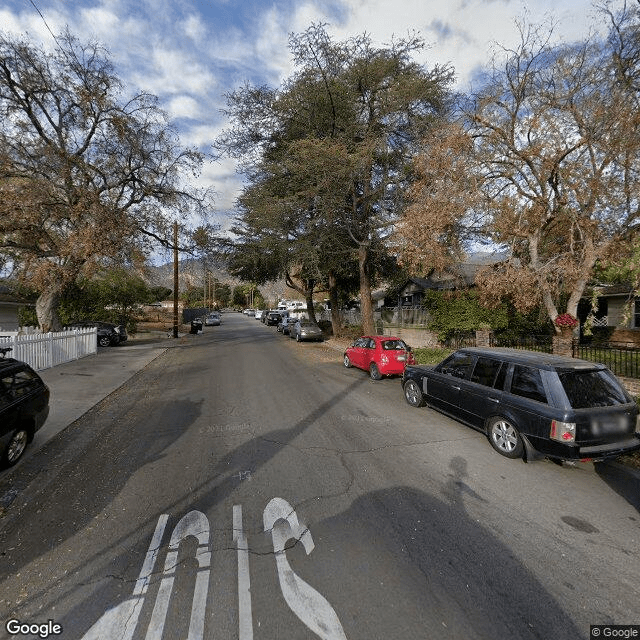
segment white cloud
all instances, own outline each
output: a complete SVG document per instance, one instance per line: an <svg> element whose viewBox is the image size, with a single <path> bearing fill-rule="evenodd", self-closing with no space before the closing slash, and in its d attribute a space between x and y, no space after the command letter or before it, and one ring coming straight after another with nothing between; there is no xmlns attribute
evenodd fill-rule
<svg viewBox="0 0 640 640"><path fill-rule="evenodd" d="M184 33L195 43L199 44L205 40L207 32L207 28L200 18L197 15L193 14L183 21L181 27Z"/></svg>
<svg viewBox="0 0 640 640"><path fill-rule="evenodd" d="M172 119L184 118L187 119L198 119L204 115L202 112L202 105L197 100L190 96L186 95L180 95L169 99L168 105L166 109Z"/></svg>

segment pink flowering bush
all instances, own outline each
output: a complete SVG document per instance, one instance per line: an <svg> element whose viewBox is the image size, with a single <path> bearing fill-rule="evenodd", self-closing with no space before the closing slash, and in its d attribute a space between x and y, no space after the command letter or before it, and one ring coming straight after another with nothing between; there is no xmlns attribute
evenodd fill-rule
<svg viewBox="0 0 640 640"><path fill-rule="evenodd" d="M555 325L562 328L562 327L573 328L578 325L578 320L569 313L564 313L557 316L554 321Z"/></svg>

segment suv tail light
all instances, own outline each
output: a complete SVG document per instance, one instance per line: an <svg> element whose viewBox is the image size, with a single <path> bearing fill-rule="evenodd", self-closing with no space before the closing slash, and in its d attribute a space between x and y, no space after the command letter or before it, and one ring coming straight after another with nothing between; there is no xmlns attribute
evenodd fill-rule
<svg viewBox="0 0 640 640"><path fill-rule="evenodd" d="M574 442L575 440L576 424L554 420L551 421L550 438L557 441L564 442Z"/></svg>

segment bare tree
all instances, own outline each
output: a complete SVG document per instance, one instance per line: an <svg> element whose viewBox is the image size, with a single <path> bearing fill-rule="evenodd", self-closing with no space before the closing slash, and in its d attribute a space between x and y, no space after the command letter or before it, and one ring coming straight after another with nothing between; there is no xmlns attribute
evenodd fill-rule
<svg viewBox="0 0 640 640"><path fill-rule="evenodd" d="M474 141L474 170L485 198L486 224L493 240L510 248L509 262L481 272L478 282L488 302L509 296L522 311L542 301L552 322L562 311L577 317L577 306L597 260L608 257L621 242L635 234L639 223L640 159L639 113L629 93L630 87L611 71L614 56L608 44L593 40L573 45L550 47L547 33L523 28L520 46L508 54L504 67L495 69L489 84L467 104L466 113Z"/></svg>
<svg viewBox="0 0 640 640"><path fill-rule="evenodd" d="M0 35L0 252L26 282L41 292L36 307L39 321L44 330L60 328L56 309L62 293L80 274L88 274L107 259L125 260L135 251L144 251L150 241L170 244L170 213L183 216L197 209L206 214L206 195L188 186L183 178L198 171L203 159L199 152L183 148L153 95L141 93L124 100L121 85L104 50L95 43L81 44L68 32L58 38L56 50L48 53L25 40Z"/></svg>

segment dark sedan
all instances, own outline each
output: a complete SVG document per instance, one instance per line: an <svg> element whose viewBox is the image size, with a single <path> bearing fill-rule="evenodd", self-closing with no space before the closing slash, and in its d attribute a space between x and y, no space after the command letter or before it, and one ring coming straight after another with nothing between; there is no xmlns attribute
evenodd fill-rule
<svg viewBox="0 0 640 640"><path fill-rule="evenodd" d="M402 380L405 399L411 406L418 407L426 404L485 433L494 449L505 457L531 459L544 456L560 460L601 460L640 448L640 434L638 430L638 407L614 375L603 365L572 358L522 350L469 348L459 350L434 367L407 365Z"/></svg>
<svg viewBox="0 0 640 640"><path fill-rule="evenodd" d="M103 347L112 346L116 346L127 341L128 335L124 325L116 325L108 322L87 320L74 323L67 326L70 328L88 328L95 327L97 330L97 337L98 345Z"/></svg>
<svg viewBox="0 0 640 640"><path fill-rule="evenodd" d="M8 357L0 357L0 465L5 466L13 466L21 458L29 442L33 440L34 435L42 426L46 420L49 412L49 389L37 373L26 363ZM1 348L0 351L3 355L11 349Z"/></svg>

